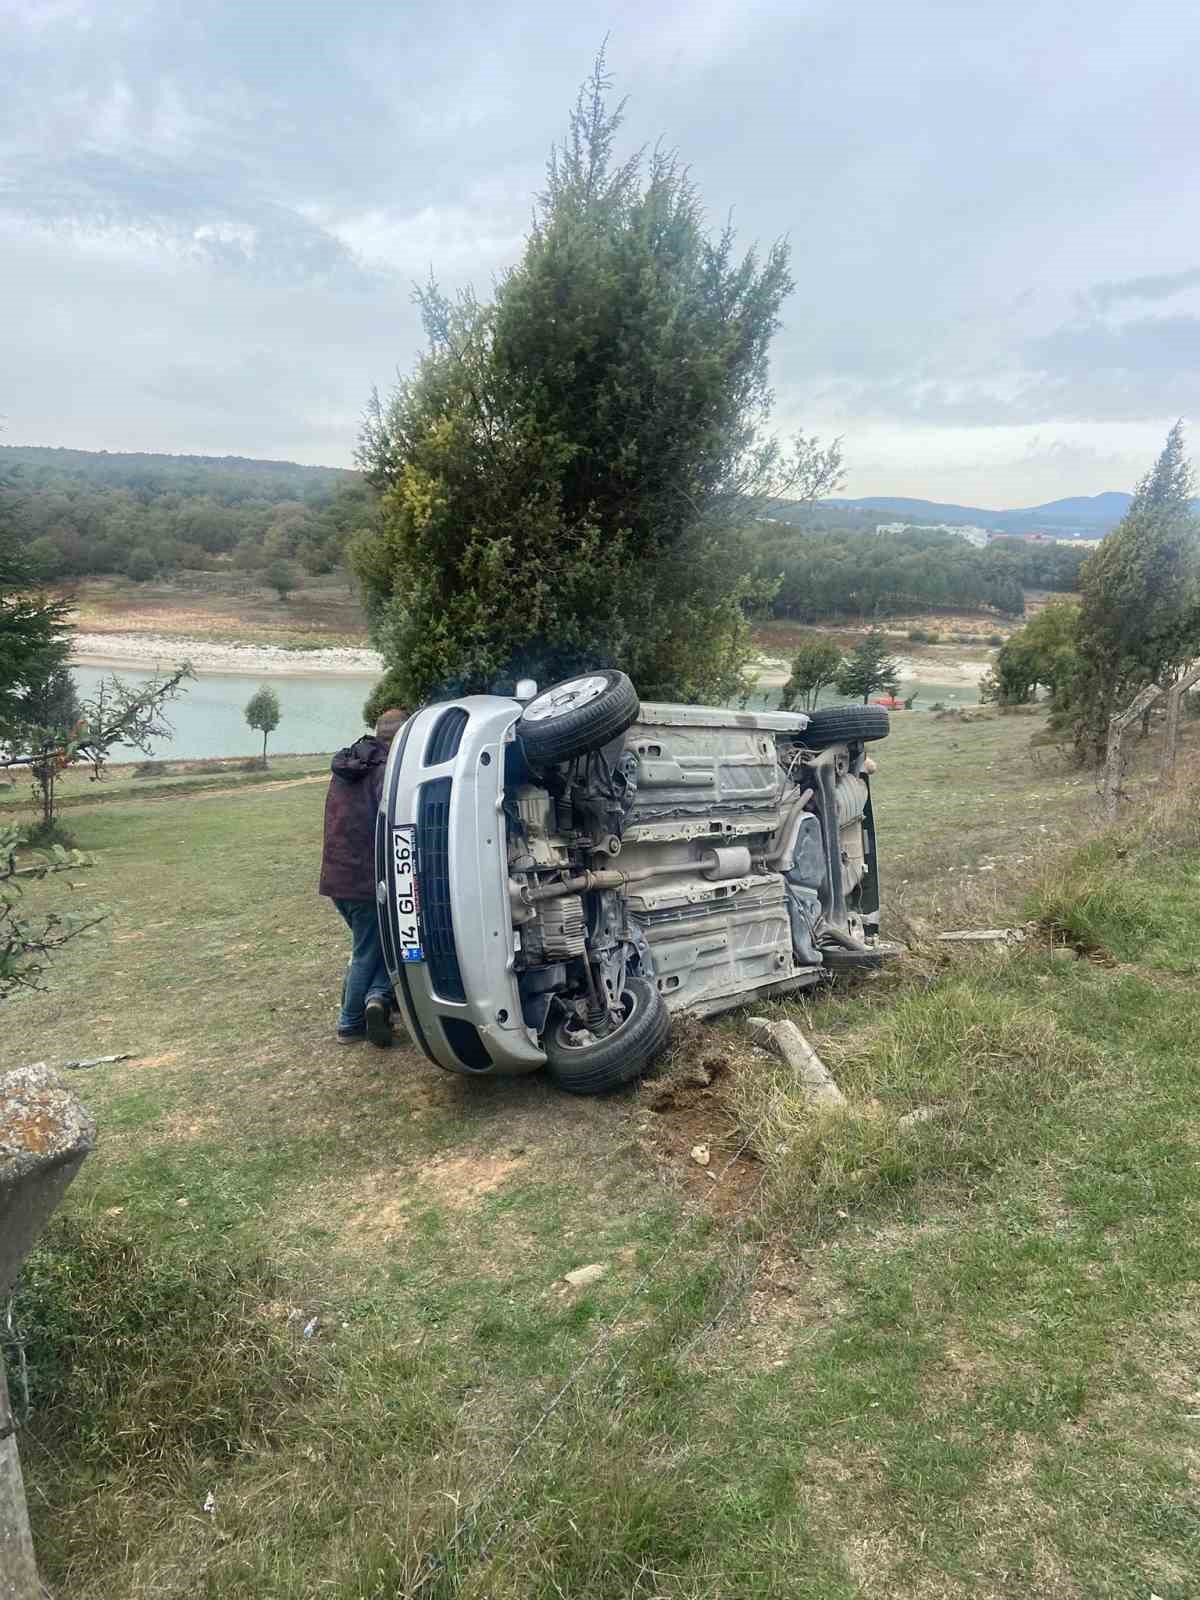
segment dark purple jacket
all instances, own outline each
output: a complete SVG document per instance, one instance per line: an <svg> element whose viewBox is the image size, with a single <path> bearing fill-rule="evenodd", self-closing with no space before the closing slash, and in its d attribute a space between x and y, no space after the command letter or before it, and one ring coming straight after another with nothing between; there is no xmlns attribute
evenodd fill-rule
<svg viewBox="0 0 1200 1600"><path fill-rule="evenodd" d="M332 776L325 804L324 831L319 893L330 898L374 901L376 896L375 851L375 823L383 785L388 746L369 734L336 753L331 766Z"/></svg>

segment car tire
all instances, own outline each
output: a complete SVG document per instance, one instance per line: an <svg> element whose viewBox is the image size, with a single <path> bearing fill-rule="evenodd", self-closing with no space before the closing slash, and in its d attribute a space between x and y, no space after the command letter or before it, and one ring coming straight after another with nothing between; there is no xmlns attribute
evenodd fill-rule
<svg viewBox="0 0 1200 1600"><path fill-rule="evenodd" d="M635 688L625 673L604 669L578 675L546 689L526 705L515 727L530 766L541 767L563 762L598 749L622 733L636 721L641 709Z"/></svg>
<svg viewBox="0 0 1200 1600"><path fill-rule="evenodd" d="M877 706L851 706L827 707L811 713L808 726L800 737L803 744L812 749L820 749L834 744L877 741L888 736L890 725L889 713L885 708Z"/></svg>
<svg viewBox="0 0 1200 1600"><path fill-rule="evenodd" d="M568 1018L558 1017L541 1040L547 1059L547 1072L556 1086L566 1092L581 1095L595 1095L611 1091L637 1078L666 1045L670 1029L670 1016L662 996L654 984L642 978L627 977L621 999L626 1009L625 1019L609 1034L585 1044L571 1044Z"/></svg>

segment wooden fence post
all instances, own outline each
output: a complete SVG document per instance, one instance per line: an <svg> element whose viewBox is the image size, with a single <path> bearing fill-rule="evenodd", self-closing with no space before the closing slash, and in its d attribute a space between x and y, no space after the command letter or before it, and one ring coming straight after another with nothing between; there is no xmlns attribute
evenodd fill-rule
<svg viewBox="0 0 1200 1600"><path fill-rule="evenodd" d="M1200 664L1196 664L1172 685L1167 693L1165 737L1161 774L1164 781L1169 781L1173 775L1177 757L1180 715L1183 696L1200 678Z"/></svg>
<svg viewBox="0 0 1200 1600"><path fill-rule="evenodd" d="M1105 815L1110 820L1116 820L1119 808L1124 767L1122 749L1125 734L1129 726L1163 694L1163 689L1158 684L1150 684L1142 690L1125 710L1113 716L1109 725L1103 794Z"/></svg>

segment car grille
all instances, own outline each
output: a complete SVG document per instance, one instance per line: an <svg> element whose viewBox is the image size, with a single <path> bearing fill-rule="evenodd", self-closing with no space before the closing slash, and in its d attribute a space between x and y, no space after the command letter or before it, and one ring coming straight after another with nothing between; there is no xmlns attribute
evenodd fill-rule
<svg viewBox="0 0 1200 1600"><path fill-rule="evenodd" d="M425 767L435 766L449 761L457 754L463 733L468 721L468 713L460 708L454 707L442 714L435 724L428 743L424 763Z"/></svg>
<svg viewBox="0 0 1200 1600"><path fill-rule="evenodd" d="M448 846L451 779L444 778L431 781L421 787L417 823L417 872L420 896L420 915L423 944L431 984L435 993L446 1000L464 1001L466 997L455 943L451 907Z"/></svg>

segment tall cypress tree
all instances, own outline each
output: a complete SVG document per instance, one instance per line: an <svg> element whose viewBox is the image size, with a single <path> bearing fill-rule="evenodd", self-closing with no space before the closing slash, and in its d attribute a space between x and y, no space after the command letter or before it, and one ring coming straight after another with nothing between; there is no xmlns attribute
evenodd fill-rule
<svg viewBox="0 0 1200 1600"><path fill-rule="evenodd" d="M1110 718L1146 684L1168 682L1184 663L1200 653L1200 524L1192 507L1193 474L1185 453L1182 422L1176 422L1153 469L1140 481L1126 516L1086 561L1080 575L1081 600L1078 635L1079 668L1069 687L1069 713L1074 725L1076 747L1083 760L1097 760L1104 752Z"/></svg>
<svg viewBox="0 0 1200 1600"><path fill-rule="evenodd" d="M732 233L706 234L698 195L676 155L659 151L617 164L613 152L623 113L609 106L602 60L579 96L563 146L553 152L522 259L484 305L468 294L451 303L432 284L418 295L430 344L414 375L367 417L359 460L383 494L383 528L358 540L351 557L372 601L376 635L391 668L385 693L413 705L437 689L480 691L527 673L547 682L588 665L619 664L648 696L719 697L737 691L749 652L743 605L756 590L741 534L769 492L816 497L839 479L839 450L802 437L785 453L764 432L770 406L767 353L790 282L786 244L736 258Z"/></svg>

